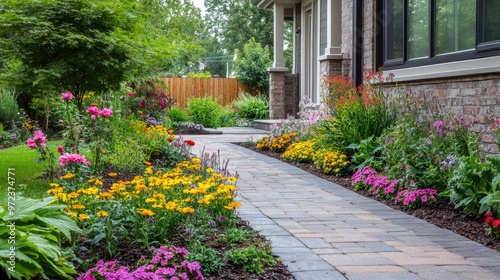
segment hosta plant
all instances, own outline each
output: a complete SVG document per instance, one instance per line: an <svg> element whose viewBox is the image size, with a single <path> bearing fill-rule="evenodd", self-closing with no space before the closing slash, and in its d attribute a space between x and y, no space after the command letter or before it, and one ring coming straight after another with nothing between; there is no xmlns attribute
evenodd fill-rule
<svg viewBox="0 0 500 280"><path fill-rule="evenodd" d="M31 199L19 196L7 196L7 192L1 192L0 197L0 266L9 278L22 279L29 279L40 276L44 279L72 279L71 275L76 273L71 263L61 247L61 241L63 237L70 241L72 233L81 232L76 224L63 210L66 206L54 203L54 197L48 197L42 200ZM10 257L14 253L14 260Z"/></svg>

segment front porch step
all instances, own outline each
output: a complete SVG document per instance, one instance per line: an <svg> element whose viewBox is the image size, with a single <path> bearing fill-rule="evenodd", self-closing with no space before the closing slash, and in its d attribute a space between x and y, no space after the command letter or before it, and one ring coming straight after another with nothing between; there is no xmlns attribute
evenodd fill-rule
<svg viewBox="0 0 500 280"><path fill-rule="evenodd" d="M255 120L254 123L253 127L257 129L260 129L270 131L273 124L278 124L282 122L282 120L277 119L275 120Z"/></svg>

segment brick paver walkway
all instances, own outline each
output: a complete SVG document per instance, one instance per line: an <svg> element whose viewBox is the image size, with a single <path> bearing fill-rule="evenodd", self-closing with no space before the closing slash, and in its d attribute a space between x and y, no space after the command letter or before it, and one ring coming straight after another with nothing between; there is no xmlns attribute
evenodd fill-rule
<svg viewBox="0 0 500 280"><path fill-rule="evenodd" d="M437 279L441 280L456 279L500 279L500 253L444 229L439 228L424 221L391 208L383 204L352 192L342 187L275 159L267 157L231 143L257 139L267 132L250 129L222 129L223 135L196 135L184 137L195 140L197 144L193 149L194 154L204 147L206 152L220 151L222 157L230 160L229 167L232 172L237 171L240 177L238 184L238 199L243 202L243 206L239 211L240 216L272 242L273 252L277 254L297 279L325 280L336 279L358 279L362 280L377 279Z"/></svg>

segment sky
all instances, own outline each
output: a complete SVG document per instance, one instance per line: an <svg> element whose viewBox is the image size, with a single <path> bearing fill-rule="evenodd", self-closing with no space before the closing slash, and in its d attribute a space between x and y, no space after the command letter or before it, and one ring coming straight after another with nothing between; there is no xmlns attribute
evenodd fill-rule
<svg viewBox="0 0 500 280"><path fill-rule="evenodd" d="M204 13L205 9L204 4L204 0L190 0L193 2L194 6L195 6L201 9L202 13Z"/></svg>

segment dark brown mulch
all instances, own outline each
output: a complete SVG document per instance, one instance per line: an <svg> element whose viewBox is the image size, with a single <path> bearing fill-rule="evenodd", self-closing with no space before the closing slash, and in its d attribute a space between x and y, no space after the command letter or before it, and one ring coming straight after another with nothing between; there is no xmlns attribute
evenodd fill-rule
<svg viewBox="0 0 500 280"><path fill-rule="evenodd" d="M447 229L499 252L500 252L500 240L495 239L495 237L486 233L483 223L484 218L473 215L466 214L450 205L445 199L439 199L435 205L426 205L417 209L413 209L400 205L393 204L393 201L384 200L373 196L367 191L356 191L365 196L382 202L393 208L414 216L442 228ZM257 150L254 146L244 146L252 150L271 157L279 159L302 169L322 178L354 191L351 182L350 176L341 177L337 176L324 174L323 172L311 164L298 163L291 161L281 159L281 154L268 151Z"/></svg>
<svg viewBox="0 0 500 280"><path fill-rule="evenodd" d="M177 135L196 135L205 134L209 134L209 132L203 129L197 129L194 127L181 127L179 128L174 128L174 134Z"/></svg>

